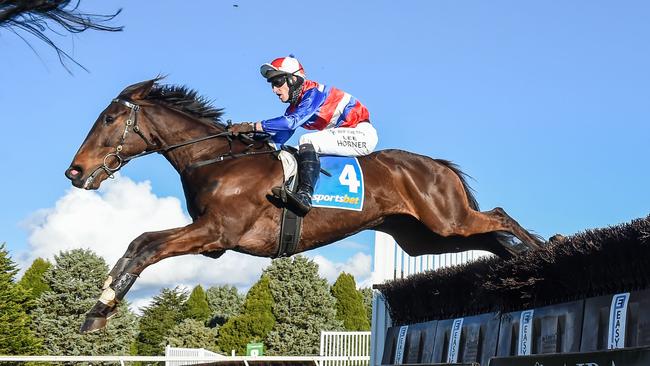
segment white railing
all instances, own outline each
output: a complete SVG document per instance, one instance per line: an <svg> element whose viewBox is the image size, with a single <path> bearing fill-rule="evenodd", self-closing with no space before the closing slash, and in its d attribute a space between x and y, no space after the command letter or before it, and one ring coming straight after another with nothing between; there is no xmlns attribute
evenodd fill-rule
<svg viewBox="0 0 650 366"><path fill-rule="evenodd" d="M486 251L473 250L455 253L451 253L434 255L410 256L400 248L390 235L380 232L375 232L375 252L373 274L373 284L379 284L389 280L409 277L407 276L429 270L434 270L460 264L492 254Z"/></svg>
<svg viewBox="0 0 650 366"><path fill-rule="evenodd" d="M390 235L380 232L375 233L373 276L372 281L373 285L380 284L389 280L404 278L417 273L461 264L491 254L490 252L476 250L454 253L434 255L410 256L401 249ZM392 325L383 296L378 291L373 290L373 312L371 328L372 335L371 343L370 366L376 366L381 364L386 331Z"/></svg>
<svg viewBox="0 0 650 366"><path fill-rule="evenodd" d="M257 364L262 363L270 364L275 362L280 363L292 362L305 364L306 363L312 363L316 366L324 366L326 362L338 361L357 362L368 362L368 356L342 356L336 357L330 356L326 357L316 356L259 356L255 357L247 356L233 356L221 358L211 357L178 357L156 356L0 356L0 362L10 362L14 363L23 362L85 362L89 363L98 362L112 362L124 365L135 362L192 362L189 364L216 363L240 363L243 365L248 366L249 362Z"/></svg>
<svg viewBox="0 0 650 366"><path fill-rule="evenodd" d="M370 357L370 340L371 332L346 332L322 331L320 345L320 357L350 357L350 359L336 359L323 361L322 365L331 366L344 366L353 365L364 366L368 365Z"/></svg>
<svg viewBox="0 0 650 366"><path fill-rule="evenodd" d="M187 357L201 358L208 357L219 359L227 358L226 356L216 353L210 351L202 348L194 349L196 348L178 348L167 345L165 349L165 356L170 358ZM173 366L192 365L193 363L189 361L166 361L165 364L167 366Z"/></svg>

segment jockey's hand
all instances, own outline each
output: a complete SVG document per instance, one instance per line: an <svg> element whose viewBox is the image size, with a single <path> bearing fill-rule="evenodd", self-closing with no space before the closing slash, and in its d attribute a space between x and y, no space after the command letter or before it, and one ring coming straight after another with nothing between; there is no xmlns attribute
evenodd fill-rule
<svg viewBox="0 0 650 366"><path fill-rule="evenodd" d="M243 123L236 124L232 126L229 130L231 132L235 135L245 134L246 133L254 132L256 131L254 122L241 122Z"/></svg>

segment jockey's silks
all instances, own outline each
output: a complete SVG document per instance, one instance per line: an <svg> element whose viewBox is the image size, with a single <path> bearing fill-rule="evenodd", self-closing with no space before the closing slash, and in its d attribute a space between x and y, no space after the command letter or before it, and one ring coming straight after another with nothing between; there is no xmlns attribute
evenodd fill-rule
<svg viewBox="0 0 650 366"><path fill-rule="evenodd" d="M321 130L338 127L355 127L359 122L369 121L369 113L367 109L359 100L347 93L337 88L323 85L306 79L303 84L301 93L297 105L290 105L283 116L261 121L263 129L273 135L273 141L279 144L286 142L297 128L301 126L306 129L313 130Z"/></svg>

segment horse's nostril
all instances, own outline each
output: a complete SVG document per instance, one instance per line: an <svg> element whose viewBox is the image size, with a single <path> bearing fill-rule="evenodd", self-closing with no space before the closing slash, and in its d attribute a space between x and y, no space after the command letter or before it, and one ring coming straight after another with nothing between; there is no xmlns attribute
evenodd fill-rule
<svg viewBox="0 0 650 366"><path fill-rule="evenodd" d="M74 166L72 166L66 170L65 175L65 176L71 180L79 179L82 171L80 167Z"/></svg>

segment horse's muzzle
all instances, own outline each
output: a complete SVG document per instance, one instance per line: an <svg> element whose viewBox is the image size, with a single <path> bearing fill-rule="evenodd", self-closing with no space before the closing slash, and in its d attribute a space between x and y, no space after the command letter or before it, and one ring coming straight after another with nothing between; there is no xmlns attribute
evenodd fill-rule
<svg viewBox="0 0 650 366"><path fill-rule="evenodd" d="M70 179L73 185L78 188L83 188L83 179L82 181L83 174L83 170L81 167L77 166L70 166L65 172L65 176L69 179Z"/></svg>

